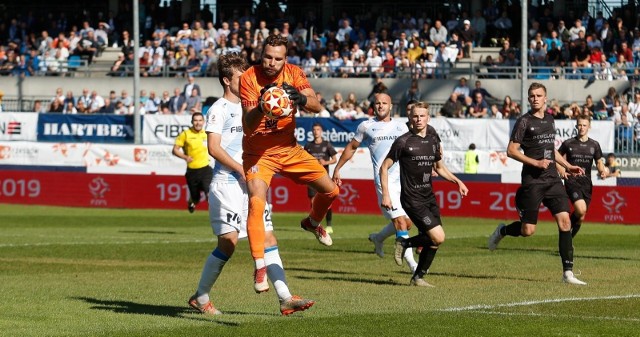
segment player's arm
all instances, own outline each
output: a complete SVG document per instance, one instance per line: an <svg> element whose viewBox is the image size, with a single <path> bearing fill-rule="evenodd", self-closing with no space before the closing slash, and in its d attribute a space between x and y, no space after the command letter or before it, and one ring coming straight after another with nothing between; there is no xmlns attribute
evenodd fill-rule
<svg viewBox="0 0 640 337"><path fill-rule="evenodd" d="M328 161L324 160L322 160L321 165L331 165L336 163L337 161L337 155L334 154L333 157L332 155Z"/></svg>
<svg viewBox="0 0 640 337"><path fill-rule="evenodd" d="M193 158L187 155L182 151L182 146L175 144L172 150L172 154L184 160L188 163L190 163L193 159Z"/></svg>
<svg viewBox="0 0 640 337"><path fill-rule="evenodd" d="M584 169L581 167L570 164L557 150L553 150L555 151L555 157L556 163L560 164L562 166L569 172L573 174L580 175L584 175L585 173Z"/></svg>
<svg viewBox="0 0 640 337"><path fill-rule="evenodd" d="M334 182L339 186L342 184L339 172L341 168L346 162L352 158L360 144L356 139L352 139L350 143L345 147L340 157L337 162L335 169L334 167L333 178Z"/></svg>
<svg viewBox="0 0 640 337"><path fill-rule="evenodd" d="M551 160L545 158L538 160L528 157L524 153L520 151L520 144L515 142L511 140L508 145L507 152L508 157L518 161L526 165L527 165L542 169L546 169L549 165L553 164Z"/></svg>
<svg viewBox="0 0 640 337"><path fill-rule="evenodd" d="M394 163L392 159L387 157L382 163L381 165L379 174L380 178L382 193L381 207L388 209L392 209L393 207L389 194L388 183L388 170Z"/></svg>
<svg viewBox="0 0 640 337"><path fill-rule="evenodd" d="M458 187L459 193L463 196L467 196L469 190L463 182L456 176L451 172L449 170L444 163L444 160L440 160L435 163L435 168L437 173L444 179L459 186Z"/></svg>
<svg viewBox="0 0 640 337"><path fill-rule="evenodd" d="M207 137L208 153L217 161L221 164L227 167L236 172L241 176L242 180L245 180L244 170L242 165L233 159L221 146L221 141L222 135L217 133L212 132L208 132Z"/></svg>
<svg viewBox="0 0 640 337"><path fill-rule="evenodd" d="M301 90L297 90L297 88L287 83L283 83L282 87L287 93L292 101L300 108L301 108L307 112L315 113L319 113L323 110L322 106L316 97L315 91L310 87Z"/></svg>
<svg viewBox="0 0 640 337"><path fill-rule="evenodd" d="M602 157L601 159L596 161L596 167L598 171L598 174L601 179L603 179L607 178L607 174L604 163L604 159Z"/></svg>

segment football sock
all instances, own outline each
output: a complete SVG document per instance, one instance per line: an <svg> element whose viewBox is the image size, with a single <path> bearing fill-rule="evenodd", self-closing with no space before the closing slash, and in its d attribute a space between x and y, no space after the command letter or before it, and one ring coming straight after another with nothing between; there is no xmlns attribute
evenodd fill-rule
<svg viewBox="0 0 640 337"><path fill-rule="evenodd" d="M264 219L265 201L258 197L250 197L249 204L249 209L247 223L247 231L251 254L254 260L264 258L264 244L265 238Z"/></svg>
<svg viewBox="0 0 640 337"><path fill-rule="evenodd" d="M413 249L409 248L405 250L404 254L404 258L409 266L410 270L414 270L416 268L417 264L414 257L413 253ZM405 240L409 238L408 231L402 231L402 233L403 233L401 237L405 239Z"/></svg>
<svg viewBox="0 0 640 337"><path fill-rule="evenodd" d="M392 235L396 233L396 230L394 225L393 222L389 222L386 226L381 229L376 235L376 236L379 241L383 241Z"/></svg>
<svg viewBox="0 0 640 337"><path fill-rule="evenodd" d="M224 266L229 259L223 252L216 248L208 257L204 265L196 294L198 303L202 305L207 303L209 300L209 294Z"/></svg>
<svg viewBox="0 0 640 337"><path fill-rule="evenodd" d="M502 228L501 227L500 234L503 236L513 236L517 237L522 235L522 222L520 221L516 221L512 223Z"/></svg>
<svg viewBox="0 0 640 337"><path fill-rule="evenodd" d="M562 259L563 271L572 270L573 266L573 249L571 231L559 231L559 253Z"/></svg>
<svg viewBox="0 0 640 337"><path fill-rule="evenodd" d="M286 281L284 268L279 253L278 246L272 246L265 249L265 260L267 268L267 273L268 277L271 281L276 291L278 298L282 300L288 299L292 296L290 292Z"/></svg>
<svg viewBox="0 0 640 337"><path fill-rule="evenodd" d="M321 193L319 192L313 197L311 211L309 215L313 225L316 226L320 223L325 216L334 199L339 195L339 189L336 185L333 190L327 193Z"/></svg>
<svg viewBox="0 0 640 337"><path fill-rule="evenodd" d="M571 213L570 219L571 221L571 231L572 237L575 237L580 229L581 227L580 219L574 214L576 213Z"/></svg>
<svg viewBox="0 0 640 337"><path fill-rule="evenodd" d="M433 243L427 234L418 234L418 235L411 237L404 241L403 246L408 247L406 248L413 247L426 247L434 244Z"/></svg>
<svg viewBox="0 0 640 337"><path fill-rule="evenodd" d="M419 259L416 271L414 277L418 278L422 278L427 272L429 270L437 252L438 248L431 243L430 245L425 245L422 251L419 256Z"/></svg>
<svg viewBox="0 0 640 337"><path fill-rule="evenodd" d="M396 239L401 238L408 238L409 236L409 231L407 230L397 230L396 233Z"/></svg>

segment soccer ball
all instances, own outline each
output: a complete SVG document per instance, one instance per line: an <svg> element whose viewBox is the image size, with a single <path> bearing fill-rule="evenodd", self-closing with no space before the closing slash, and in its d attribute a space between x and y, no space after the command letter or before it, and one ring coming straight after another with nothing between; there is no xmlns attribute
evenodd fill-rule
<svg viewBox="0 0 640 337"><path fill-rule="evenodd" d="M290 115L294 110L293 105L290 99L288 94L281 87L274 86L265 91L262 97L261 103L262 110L266 116L270 119L278 119L286 117Z"/></svg>

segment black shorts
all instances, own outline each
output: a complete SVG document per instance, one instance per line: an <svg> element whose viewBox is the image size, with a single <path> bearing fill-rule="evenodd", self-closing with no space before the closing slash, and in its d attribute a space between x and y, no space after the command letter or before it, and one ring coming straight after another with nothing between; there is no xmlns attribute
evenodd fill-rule
<svg viewBox="0 0 640 337"><path fill-rule="evenodd" d="M563 185L559 182L554 183L540 184L533 184L523 185L519 187L516 193L516 207L520 216L520 220L524 223L533 224L537 224L539 209L541 203L548 208L553 215L563 212L570 212L570 207L567 195Z"/></svg>
<svg viewBox="0 0 640 337"><path fill-rule="evenodd" d="M578 200L584 200L587 206L589 206L592 196L592 183L583 181L581 182L569 181L565 181L565 189L568 196L570 200L574 203Z"/></svg>
<svg viewBox="0 0 640 337"><path fill-rule="evenodd" d="M421 234L426 234L429 230L442 224L441 219L440 210L434 194L433 197L418 205L414 205L413 203L406 202L401 199L401 204L407 215L418 229Z"/></svg>
<svg viewBox="0 0 640 337"><path fill-rule="evenodd" d="M205 196L207 196L209 191L209 187L212 180L213 174L213 169L208 165L202 168L194 169L189 169L188 167L185 175L190 194L190 198L194 203L198 203L200 200L200 193L204 192Z"/></svg>

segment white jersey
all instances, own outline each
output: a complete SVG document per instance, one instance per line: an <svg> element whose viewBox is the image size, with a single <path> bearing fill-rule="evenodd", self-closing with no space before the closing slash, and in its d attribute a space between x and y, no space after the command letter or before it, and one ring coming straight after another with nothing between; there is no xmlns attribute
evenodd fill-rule
<svg viewBox="0 0 640 337"><path fill-rule="evenodd" d="M374 181L376 186L380 186L379 170L382 163L386 157L395 139L409 131L407 125L397 120L392 119L387 122L380 121L376 119L370 119L361 123L358 127L353 139L367 146L369 150L374 170ZM388 174L388 185L400 184L400 171L398 163L394 163L389 169Z"/></svg>
<svg viewBox="0 0 640 337"><path fill-rule="evenodd" d="M240 102L233 103L224 98L220 98L210 107L207 113L207 121L205 127L205 132L210 133L214 133L222 135L220 146L238 163L242 163L242 139L243 135L242 120L242 110ZM218 160L215 163L212 182L227 183L238 183L239 179L238 173L223 165Z"/></svg>

